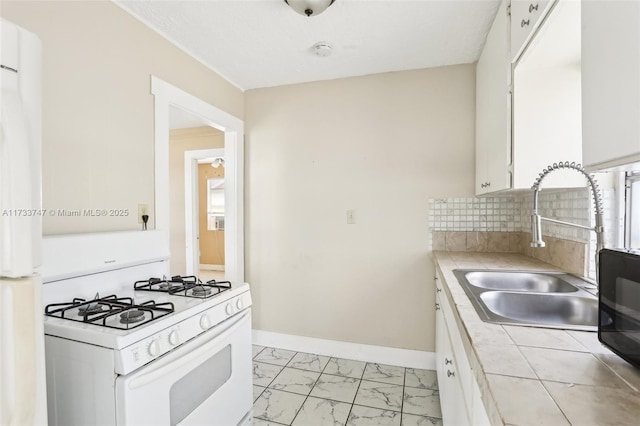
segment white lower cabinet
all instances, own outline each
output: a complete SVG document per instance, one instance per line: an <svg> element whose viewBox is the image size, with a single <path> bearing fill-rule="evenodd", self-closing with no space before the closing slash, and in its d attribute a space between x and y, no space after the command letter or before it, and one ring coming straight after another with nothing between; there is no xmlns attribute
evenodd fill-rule
<svg viewBox="0 0 640 426"><path fill-rule="evenodd" d="M471 424L467 410L466 404L466 400L458 374L460 371L453 353L449 336L448 330L443 317L442 308L436 312L436 335L441 337L439 338L440 345L437 349L438 366L437 371L438 382L443 420L444 425L467 425Z"/></svg>
<svg viewBox="0 0 640 426"><path fill-rule="evenodd" d="M464 349L458 326L446 295L442 286L442 280L438 274L436 278L436 366L443 422L444 426L455 426L472 425L477 426L490 425L486 411L482 402L480 390L474 377Z"/></svg>

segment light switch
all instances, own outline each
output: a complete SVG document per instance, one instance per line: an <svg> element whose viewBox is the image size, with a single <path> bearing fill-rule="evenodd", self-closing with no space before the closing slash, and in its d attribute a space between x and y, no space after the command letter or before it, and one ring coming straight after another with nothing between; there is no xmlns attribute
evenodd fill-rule
<svg viewBox="0 0 640 426"><path fill-rule="evenodd" d="M353 210L348 210L346 211L347 219L347 224L355 224L355 211Z"/></svg>

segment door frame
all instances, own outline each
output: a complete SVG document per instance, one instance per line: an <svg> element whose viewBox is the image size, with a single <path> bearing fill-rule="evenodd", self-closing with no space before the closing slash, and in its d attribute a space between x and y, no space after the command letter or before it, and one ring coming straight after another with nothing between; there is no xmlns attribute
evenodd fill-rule
<svg viewBox="0 0 640 426"><path fill-rule="evenodd" d="M151 80L151 92L154 96L155 162L155 228L170 234L169 169L169 125L170 107L176 107L188 112L199 118L206 124L224 132L225 176L225 279L235 283L244 283L244 175L244 122L206 102L152 75ZM181 274L185 271L173 271Z"/></svg>
<svg viewBox="0 0 640 426"><path fill-rule="evenodd" d="M224 157L224 148L210 149L185 151L184 155L185 185L185 219L186 257L186 275L199 275L199 222L198 181L198 168L199 160L215 157Z"/></svg>

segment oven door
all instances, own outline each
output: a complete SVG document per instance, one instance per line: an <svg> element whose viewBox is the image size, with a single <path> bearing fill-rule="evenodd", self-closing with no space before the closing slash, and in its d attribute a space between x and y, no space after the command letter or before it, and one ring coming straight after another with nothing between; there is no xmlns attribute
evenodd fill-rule
<svg viewBox="0 0 640 426"><path fill-rule="evenodd" d="M246 310L144 367L130 374L116 378L116 415L118 425L238 425L252 407L251 325L251 310Z"/></svg>

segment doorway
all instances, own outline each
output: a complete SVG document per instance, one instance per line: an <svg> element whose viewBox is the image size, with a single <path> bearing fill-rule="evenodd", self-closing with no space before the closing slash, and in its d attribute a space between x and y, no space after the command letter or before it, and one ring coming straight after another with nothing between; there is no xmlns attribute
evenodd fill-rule
<svg viewBox="0 0 640 426"><path fill-rule="evenodd" d="M204 279L219 279L224 280L224 271L225 265L224 252L225 222L224 214L225 210L224 187L225 177L224 156L217 156L212 160L208 159L198 165L198 199L199 247L200 251L199 266L200 270L199 275Z"/></svg>
<svg viewBox="0 0 640 426"><path fill-rule="evenodd" d="M243 186L244 136L244 125L243 121L152 75L152 92L154 96L155 138L155 228L166 232L171 240L169 162L169 123L171 107L188 113L207 125L224 133L225 182L224 187L225 210L224 215L225 240L224 247L225 269L225 279L235 283L244 283ZM171 274L183 274L187 271L170 271ZM192 248L196 245L191 240ZM198 266L192 266L195 270Z"/></svg>
<svg viewBox="0 0 640 426"><path fill-rule="evenodd" d="M203 279L225 279L225 259L225 214L226 200L224 194L225 170L224 149L205 149L184 151L184 176L185 246L185 275L195 275Z"/></svg>

